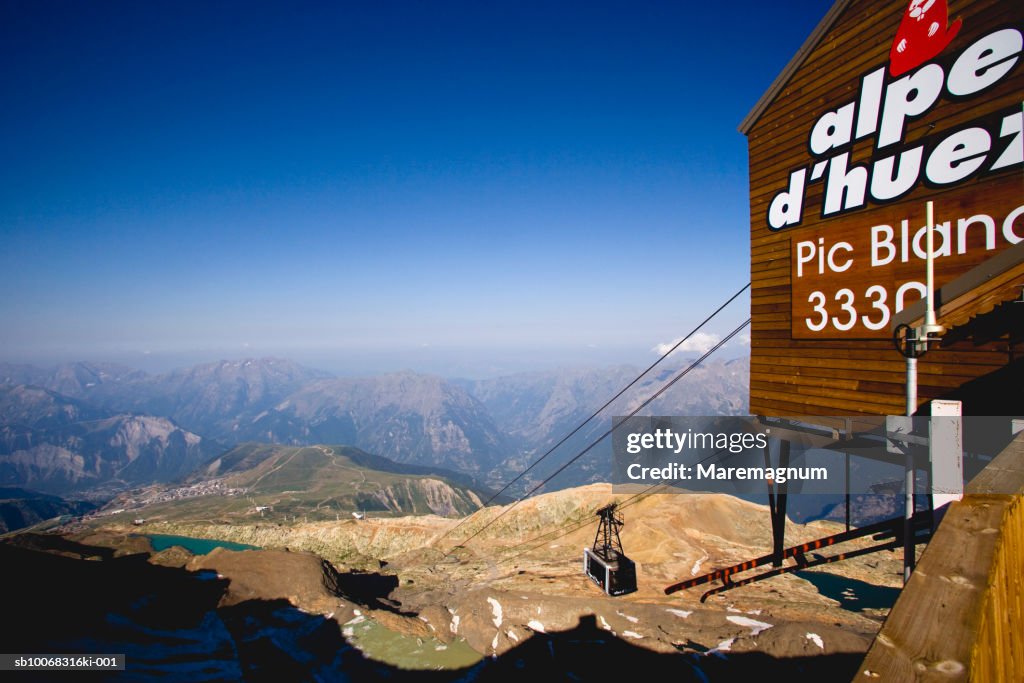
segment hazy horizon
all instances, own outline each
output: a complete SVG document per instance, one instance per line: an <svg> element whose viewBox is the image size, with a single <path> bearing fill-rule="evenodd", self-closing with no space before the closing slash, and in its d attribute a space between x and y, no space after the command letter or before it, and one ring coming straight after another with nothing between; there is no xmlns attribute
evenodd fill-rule
<svg viewBox="0 0 1024 683"><path fill-rule="evenodd" d="M277 358L288 360L310 368L342 376L379 375L407 370L454 379L485 379L507 375L558 370L631 366L645 367L658 358L654 350L628 347L547 350L543 353L532 349L498 349L489 354L477 354L468 349L448 348L427 348L384 351L360 351L338 352L248 347L244 348L197 349L172 352L127 352L44 354L7 355L0 358L0 363L22 364L45 368L76 362L113 363L153 374L160 374L192 366L223 361L233 362L250 359ZM708 360L721 361L749 356L749 346L733 340ZM704 346L686 345L687 350L673 354L679 358L693 358L700 355Z"/></svg>

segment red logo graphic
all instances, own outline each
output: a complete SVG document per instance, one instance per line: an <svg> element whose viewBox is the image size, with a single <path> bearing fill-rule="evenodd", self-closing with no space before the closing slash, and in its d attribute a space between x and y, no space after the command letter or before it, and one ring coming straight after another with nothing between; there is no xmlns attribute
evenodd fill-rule
<svg viewBox="0 0 1024 683"><path fill-rule="evenodd" d="M960 18L948 26L948 9L946 0L911 0L901 22L890 51L890 62L889 71L894 78L930 60L942 52L957 34L962 24Z"/></svg>

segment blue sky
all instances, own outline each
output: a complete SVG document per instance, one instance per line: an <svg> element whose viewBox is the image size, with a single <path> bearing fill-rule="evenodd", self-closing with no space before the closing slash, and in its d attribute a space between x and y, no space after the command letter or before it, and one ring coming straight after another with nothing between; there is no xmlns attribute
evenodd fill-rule
<svg viewBox="0 0 1024 683"><path fill-rule="evenodd" d="M530 363L647 360L655 345L679 336L748 279L747 145L736 126L824 14L829 3L376 2L372 3L0 2L0 273L0 361L157 356L166 361L273 353L311 359L347 372L407 367L477 374L504 369L497 356ZM745 301L711 331L722 335L747 314Z"/></svg>

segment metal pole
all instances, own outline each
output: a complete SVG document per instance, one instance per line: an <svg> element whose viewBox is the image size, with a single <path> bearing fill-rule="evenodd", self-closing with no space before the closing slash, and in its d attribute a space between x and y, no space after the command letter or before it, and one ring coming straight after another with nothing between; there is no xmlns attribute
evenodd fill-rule
<svg viewBox="0 0 1024 683"><path fill-rule="evenodd" d="M914 467L912 451L912 446L908 443L906 448L905 463L905 505L903 530L904 536L904 584L909 580L916 562L916 553L913 535L914 495ZM907 390L906 413L908 417L912 417L917 408L917 358L907 357L906 362L906 386Z"/></svg>
<svg viewBox="0 0 1024 683"><path fill-rule="evenodd" d="M845 451L845 523L846 531L849 532L851 524L850 485L850 456L849 451Z"/></svg>
<svg viewBox="0 0 1024 683"><path fill-rule="evenodd" d="M908 417L913 416L917 409L917 358L909 357L906 360L906 414Z"/></svg>
<svg viewBox="0 0 1024 683"><path fill-rule="evenodd" d="M924 336L926 337L933 332L936 325L934 291L934 221L933 202L929 200L926 204L926 312L924 324Z"/></svg>

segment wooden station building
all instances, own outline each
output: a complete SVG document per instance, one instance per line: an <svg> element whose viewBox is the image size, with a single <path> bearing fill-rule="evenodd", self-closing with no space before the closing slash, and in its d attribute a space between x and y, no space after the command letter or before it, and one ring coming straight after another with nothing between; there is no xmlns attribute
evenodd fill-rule
<svg viewBox="0 0 1024 683"><path fill-rule="evenodd" d="M749 143L752 326L750 413L765 415L903 414L906 406L905 361L892 339L903 324L916 325L924 314L926 201L934 202L935 276L938 323L946 327L941 343L932 347L918 362L918 404L923 414L932 398L963 400L963 414L1007 415L1024 413L1024 302L1024 260L1024 3L1017 0L838 0L740 126Z"/></svg>
<svg viewBox="0 0 1024 683"><path fill-rule="evenodd" d="M830 416L930 414L934 398L961 402L962 415L1024 416L1024 3L1019 0L838 0L740 126L749 144L751 235L751 319L750 413L771 416L819 416L826 425ZM854 680L1024 680L1024 649L1020 626L1024 617L1024 433L1019 433L970 483L963 499L951 504ZM938 338L919 359L908 361L907 336L921 335L925 306L928 225L933 225L934 309ZM933 485L939 475L958 486L960 440L932 434L930 458ZM914 565L913 495L908 492L903 533L906 572ZM785 511L781 523L772 522L776 548L780 548ZM914 491L914 465L907 462L907 491ZM957 404L936 403L936 414ZM956 451L956 459L936 455Z"/></svg>

